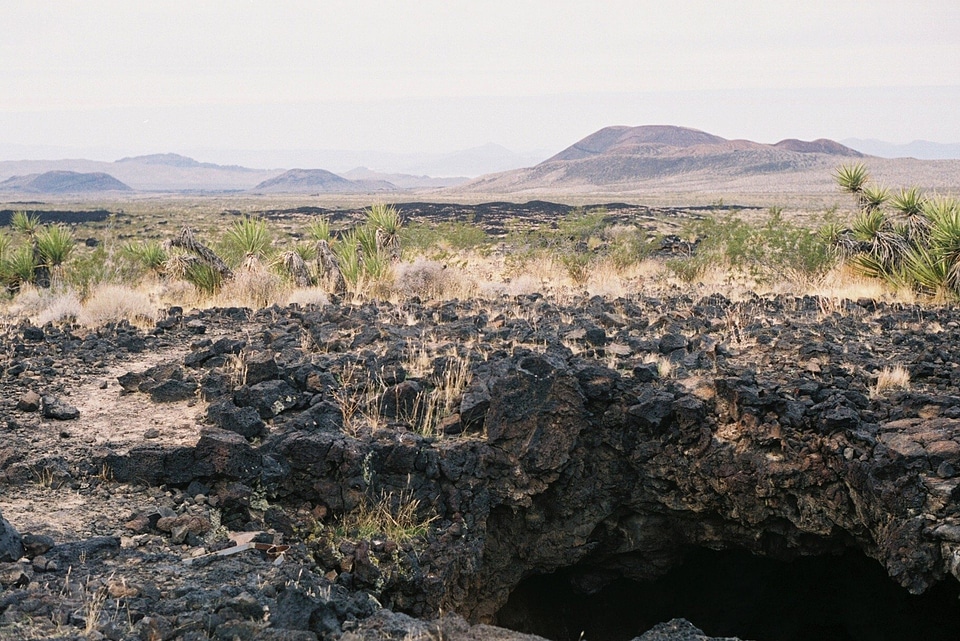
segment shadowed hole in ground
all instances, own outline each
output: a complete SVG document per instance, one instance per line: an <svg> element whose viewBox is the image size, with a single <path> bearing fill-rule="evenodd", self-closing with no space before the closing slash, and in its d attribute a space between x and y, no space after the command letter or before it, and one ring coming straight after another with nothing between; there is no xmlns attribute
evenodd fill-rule
<svg viewBox="0 0 960 641"><path fill-rule="evenodd" d="M528 578L517 587L497 616L497 624L518 631L537 634L558 641L616 641L633 639L660 622L679 617L686 618L710 636L733 636L752 641L907 641L912 640L943 641L960 639L960 585L951 578L938 584L922 595L912 595L892 581L877 562L853 551L840 556L806 557L786 562L735 551L694 550L683 563L658 580L639 582L619 577L594 594L580 594L570 583L576 568Z"/></svg>

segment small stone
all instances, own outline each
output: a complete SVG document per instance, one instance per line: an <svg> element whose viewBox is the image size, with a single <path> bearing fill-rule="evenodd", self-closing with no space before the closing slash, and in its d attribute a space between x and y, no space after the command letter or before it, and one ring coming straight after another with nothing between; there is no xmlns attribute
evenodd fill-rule
<svg viewBox="0 0 960 641"><path fill-rule="evenodd" d="M17 404L17 409L27 412L35 412L40 408L41 400L41 396L32 390L24 393Z"/></svg>
<svg viewBox="0 0 960 641"><path fill-rule="evenodd" d="M120 598L134 598L139 596L140 591L138 587L132 584L128 584L125 579L108 581L107 590L111 597L119 599Z"/></svg>
<svg viewBox="0 0 960 641"><path fill-rule="evenodd" d="M160 435L160 431L156 428L150 428L145 431L143 435L144 439L157 439Z"/></svg>
<svg viewBox="0 0 960 641"><path fill-rule="evenodd" d="M32 566L35 572L55 572L59 570L59 564L55 561L46 557L46 556L41 555L32 559Z"/></svg>

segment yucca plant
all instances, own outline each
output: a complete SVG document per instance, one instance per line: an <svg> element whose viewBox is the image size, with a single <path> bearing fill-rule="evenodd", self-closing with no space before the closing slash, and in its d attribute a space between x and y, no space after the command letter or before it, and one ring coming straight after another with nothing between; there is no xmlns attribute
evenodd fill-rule
<svg viewBox="0 0 960 641"><path fill-rule="evenodd" d="M956 295L956 284L951 276L952 269L942 252L939 248L920 245L912 248L904 255L904 275L907 282L911 283L922 292L931 295L936 299L943 300Z"/></svg>
<svg viewBox="0 0 960 641"><path fill-rule="evenodd" d="M821 241L830 248L831 248L835 255L841 258L846 258L852 255L856 251L857 243L854 239L852 232L838 223L829 223L818 229L818 235Z"/></svg>
<svg viewBox="0 0 960 641"><path fill-rule="evenodd" d="M360 279L364 260L362 256L363 252L362 243L357 229L351 229L345 232L342 236L331 248L337 260L342 276L348 285L355 286Z"/></svg>
<svg viewBox="0 0 960 641"><path fill-rule="evenodd" d="M381 256L388 257L392 260L398 260L400 256L400 234L402 222L398 210L393 207L380 203L371 206L367 212L367 227L372 229L378 252Z"/></svg>
<svg viewBox="0 0 960 641"><path fill-rule="evenodd" d="M903 256L909 248L909 244L903 233L894 226L882 211L876 210L862 213L854 220L852 227L853 238L858 244L858 249L872 257L878 265L882 266L882 272L888 274L894 274Z"/></svg>
<svg viewBox="0 0 960 641"><path fill-rule="evenodd" d="M41 225L39 215L35 214L29 214L24 211L17 211L12 214L10 223L12 228L19 233L31 238L38 230Z"/></svg>
<svg viewBox="0 0 960 641"><path fill-rule="evenodd" d="M194 260L187 263L183 273L183 278L192 284L200 292L207 295L211 295L219 291L223 284L224 279L223 274L214 267L208 264L198 260Z"/></svg>
<svg viewBox="0 0 960 641"><path fill-rule="evenodd" d="M137 243L128 243L121 247L121 254L128 259L141 265L145 268L157 274L162 274L164 271L164 266L168 258L167 252L159 242L155 241L141 241Z"/></svg>
<svg viewBox="0 0 960 641"><path fill-rule="evenodd" d="M842 165L834 172L834 178L839 187L843 190L851 194L856 198L858 209L864 209L864 202L863 191L869 178L866 166L862 163L856 163L851 165Z"/></svg>
<svg viewBox="0 0 960 641"><path fill-rule="evenodd" d="M23 283L32 282L36 266L33 248L29 244L24 244L9 252L2 262L2 268L0 271L7 286L15 290Z"/></svg>
<svg viewBox="0 0 960 641"><path fill-rule="evenodd" d="M271 235L265 220L261 218L245 217L234 222L227 230L223 240L224 254L238 265L266 259L269 253L271 244Z"/></svg>
<svg viewBox="0 0 960 641"><path fill-rule="evenodd" d="M297 243L292 249L303 261L308 262L315 260L317 257L317 250L315 244L305 243Z"/></svg>
<svg viewBox="0 0 960 641"><path fill-rule="evenodd" d="M71 231L63 225L44 225L35 234L36 251L40 258L40 267L48 269L55 275L62 280L62 266L72 252L75 246L75 240Z"/></svg>
<svg viewBox="0 0 960 641"><path fill-rule="evenodd" d="M880 209L890 198L890 193L887 187L866 185L861 188L861 195L864 210L870 212Z"/></svg>
<svg viewBox="0 0 960 641"><path fill-rule="evenodd" d="M929 242L942 258L947 270L948 282L954 292L960 294L960 203L952 199L940 199L926 208L926 213L930 222Z"/></svg>
<svg viewBox="0 0 960 641"><path fill-rule="evenodd" d="M3 233L0 233L0 262L2 262L6 257L12 245L12 241L9 236Z"/></svg>
<svg viewBox="0 0 960 641"><path fill-rule="evenodd" d="M308 235L315 240L323 240L329 243L332 239L329 220L325 217L319 217L310 222L307 228Z"/></svg>
<svg viewBox="0 0 960 641"><path fill-rule="evenodd" d="M923 243L929 230L929 221L924 208L925 198L919 188L915 186L907 189L901 189L890 201L891 206L898 212L906 225L907 235L911 242L918 244Z"/></svg>

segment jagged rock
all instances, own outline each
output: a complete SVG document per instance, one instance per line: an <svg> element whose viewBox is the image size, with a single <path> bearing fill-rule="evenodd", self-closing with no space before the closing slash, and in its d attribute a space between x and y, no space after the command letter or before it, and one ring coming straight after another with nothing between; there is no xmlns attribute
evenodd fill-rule
<svg viewBox="0 0 960 641"><path fill-rule="evenodd" d="M240 407L251 407L256 410L261 418L265 420L270 419L296 406L300 400L299 393L284 380L270 380L251 385L245 385L237 390L234 394L234 403Z"/></svg>
<svg viewBox="0 0 960 641"><path fill-rule="evenodd" d="M140 390L148 393L153 401L159 403L176 402L195 398L198 385L195 381L188 381L169 379L145 388L141 383Z"/></svg>
<svg viewBox="0 0 960 641"><path fill-rule="evenodd" d="M422 389L421 385L415 381L407 380L387 388L376 402L382 415L392 418L405 417L412 417L417 409L422 410L426 408L417 406L426 402L421 397Z"/></svg>
<svg viewBox="0 0 960 641"><path fill-rule="evenodd" d="M40 412L43 417L58 420L73 420L79 418L80 414L79 410L75 407L51 395L42 395L40 405Z"/></svg>
<svg viewBox="0 0 960 641"><path fill-rule="evenodd" d="M266 431L266 425L253 407L238 407L230 401L223 401L210 405L207 410L207 417L210 422L222 429L237 433L246 438L250 439L262 436Z"/></svg>
<svg viewBox="0 0 960 641"><path fill-rule="evenodd" d="M0 561L6 561L10 562L17 561L24 553L21 534L0 514Z"/></svg>
<svg viewBox="0 0 960 641"><path fill-rule="evenodd" d="M276 378L279 374L279 369L276 361L272 355L265 353L258 353L246 357L244 361L246 381L247 385L253 385L258 383Z"/></svg>

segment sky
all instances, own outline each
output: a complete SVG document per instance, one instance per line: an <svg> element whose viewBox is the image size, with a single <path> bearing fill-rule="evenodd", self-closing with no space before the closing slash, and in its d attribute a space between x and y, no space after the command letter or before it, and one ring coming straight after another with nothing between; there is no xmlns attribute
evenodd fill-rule
<svg viewBox="0 0 960 641"><path fill-rule="evenodd" d="M495 143L517 152L555 153L602 127L612 125L673 124L701 129L720 136L772 142L785 138L863 138L905 143L916 139L960 143L960 4L957 0L869 1L841 0L615 0L600 2L557 0L462 1L458 0L136 0L0 0L0 159L74 156L105 160L146 153L177 152L218 163L275 150L372 150L397 153L439 153Z"/></svg>

